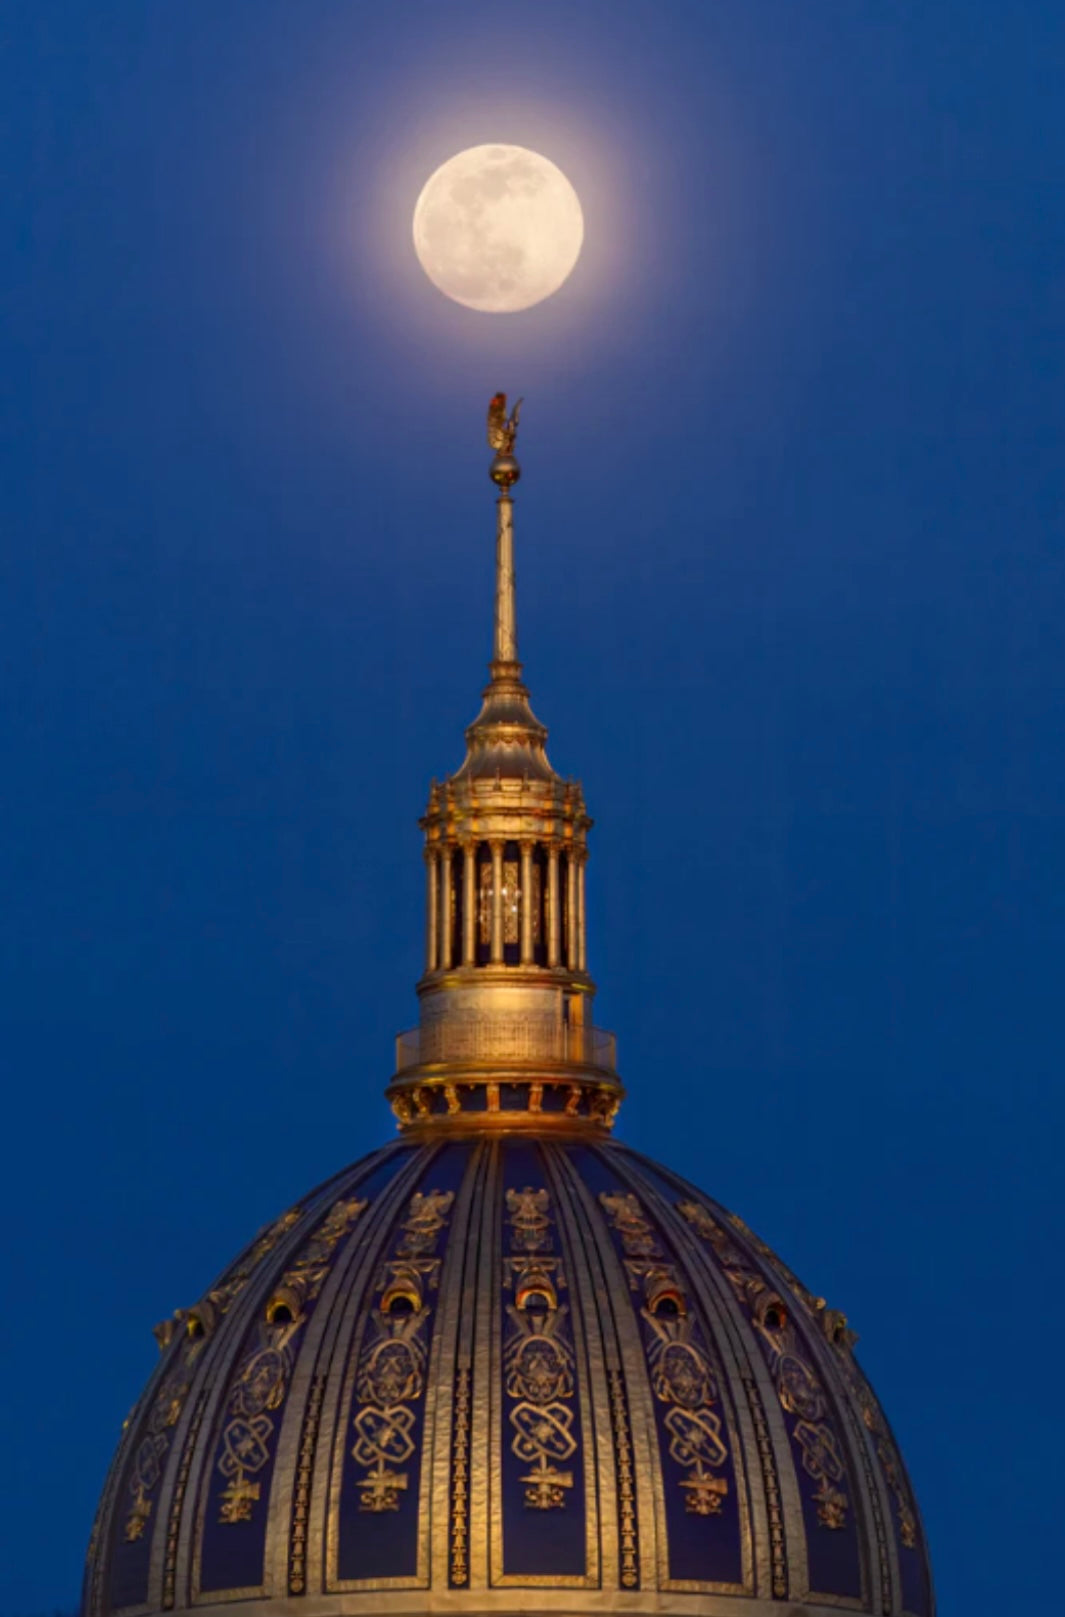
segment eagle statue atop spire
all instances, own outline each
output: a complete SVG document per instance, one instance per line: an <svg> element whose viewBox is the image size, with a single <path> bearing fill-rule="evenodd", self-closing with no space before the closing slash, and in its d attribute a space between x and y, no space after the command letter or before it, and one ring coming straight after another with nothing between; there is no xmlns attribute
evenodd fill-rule
<svg viewBox="0 0 1065 1617"><path fill-rule="evenodd" d="M489 446L498 453L509 456L513 454L522 401L519 397L508 419L506 412L506 394L500 392L493 396L488 407L487 422L487 437Z"/></svg>
<svg viewBox="0 0 1065 1617"><path fill-rule="evenodd" d="M520 478L521 470L513 452L517 432L522 399L517 400L509 417L507 415L507 401L505 393L499 392L494 395L489 403L487 417L487 442L495 452L489 471L489 475L500 491L502 497L509 500L511 487Z"/></svg>

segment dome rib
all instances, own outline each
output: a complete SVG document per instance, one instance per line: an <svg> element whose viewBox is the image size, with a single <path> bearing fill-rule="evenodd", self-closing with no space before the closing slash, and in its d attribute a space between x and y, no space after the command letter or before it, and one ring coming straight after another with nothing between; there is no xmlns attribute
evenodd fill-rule
<svg viewBox="0 0 1065 1617"><path fill-rule="evenodd" d="M310 1325L292 1384L278 1454L282 1498L293 1499L288 1532L275 1534L273 1559L266 1571L271 1591L292 1596L319 1593L321 1588L320 1563L307 1549L316 1540L316 1514L331 1479L315 1475L319 1455L329 1452L328 1436L335 1429L341 1362L358 1324L373 1277L378 1242L384 1239L423 1173L426 1164L416 1153L399 1149L391 1154L397 1169L376 1199L370 1202L355 1238L334 1267ZM335 1388L333 1397L326 1396L331 1382Z"/></svg>
<svg viewBox="0 0 1065 1617"><path fill-rule="evenodd" d="M759 1533L760 1497L757 1489L751 1489L746 1474L751 1432L745 1427L743 1402L727 1397L729 1431L742 1440L731 1443L736 1468L744 1561L739 1592L751 1595L766 1582L749 1548L763 1541L764 1533ZM685 1263L682 1278L692 1301L699 1305L701 1322L711 1338L710 1350L722 1384L731 1391L739 1386L743 1362L742 1349L729 1328L730 1323L722 1311L706 1302L697 1277ZM646 1205L646 1185L626 1172L628 1153L605 1146L593 1152L619 1191L633 1194ZM600 1238L606 1241L606 1260L613 1264L631 1317L633 1309L631 1289L622 1262L610 1242L601 1204L603 1191L590 1204L592 1216L599 1220ZM653 1446L657 1473L656 1495L660 1514L666 1491L658 1456L657 1439ZM668 1556L659 1562L659 1579L672 1585L680 1581L669 1577ZM666 1259L674 1267L684 1262L673 1248ZM642 1342L638 1346L640 1367L646 1377L645 1355ZM652 1393L647 1404L652 1433L654 1429ZM576 1184L581 1183L576 1169L571 1164L568 1171ZM668 1545L668 1534L657 1534ZM582 1194L588 1197L587 1187L582 1184Z"/></svg>
<svg viewBox="0 0 1065 1617"><path fill-rule="evenodd" d="M780 1494L779 1524L771 1520L768 1538L770 1551L769 1586L775 1598L833 1602L840 1598L838 1589L828 1594L819 1593L809 1565L810 1525L803 1522L803 1514L816 1516L816 1509L806 1511L779 1385L770 1368L771 1355L758 1349L763 1343L752 1312L738 1300L737 1287L728 1285L727 1272L679 1214L679 1202L664 1195L656 1182L661 1172L655 1164L641 1163L639 1169L622 1153L620 1175L628 1184L642 1188L648 1206L685 1257L693 1284L709 1314L739 1336L739 1356L735 1363L736 1385L745 1388L751 1430L761 1462L760 1472L768 1501L777 1489ZM851 1464L847 1474L852 1480L852 1496L847 1502L855 1511L854 1535L855 1563L850 1599L862 1607L868 1598L867 1555L856 1492L856 1468ZM706 1199L670 1174L667 1180L692 1204L713 1217ZM757 1427L764 1420L771 1440L771 1452L758 1443ZM776 1295L766 1287L766 1301ZM721 1218L727 1217L721 1208L714 1209Z"/></svg>
<svg viewBox="0 0 1065 1617"><path fill-rule="evenodd" d="M625 1152L653 1182L670 1186L679 1200L657 1193L663 1216L675 1222L685 1198L704 1208L725 1238L739 1251L739 1262L792 1304L804 1347L820 1373L824 1392L847 1450L849 1483L863 1527L863 1598L881 1611L932 1609L931 1582L916 1503L891 1430L872 1389L853 1354L854 1334L844 1317L805 1287L779 1256L742 1221L670 1170L634 1152ZM771 1405L781 1402L776 1385L772 1386ZM715 1267L706 1251L703 1255L712 1273ZM819 1598L808 1590L805 1598Z"/></svg>
<svg viewBox="0 0 1065 1617"><path fill-rule="evenodd" d="M616 1291L624 1282L611 1253L601 1246L593 1209L589 1208L580 1180L570 1173L568 1160L557 1152L543 1152L545 1177L559 1208L572 1250L571 1262L584 1319L594 1323L586 1326L589 1382L607 1394L599 1397L596 1429L606 1582L626 1590L643 1586L645 1566L655 1567L653 1468L656 1463L656 1447L648 1439L649 1411L633 1408L633 1389L640 1385L640 1368L631 1341L626 1345Z"/></svg>

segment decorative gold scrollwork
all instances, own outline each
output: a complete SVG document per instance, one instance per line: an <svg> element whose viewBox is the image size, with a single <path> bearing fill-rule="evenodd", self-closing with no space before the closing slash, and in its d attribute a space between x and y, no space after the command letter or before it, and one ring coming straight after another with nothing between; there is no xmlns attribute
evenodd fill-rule
<svg viewBox="0 0 1065 1617"><path fill-rule="evenodd" d="M370 1406L360 1409L354 1418L357 1441L352 1452L359 1464L368 1468L366 1476L360 1480L360 1509L373 1512L399 1509L399 1493L408 1487L407 1473L393 1470L391 1466L403 1465L414 1452L413 1430L414 1412L407 1404L384 1407Z"/></svg>
<svg viewBox="0 0 1065 1617"><path fill-rule="evenodd" d="M383 1266L376 1281L377 1308L371 1322L371 1337L363 1349L354 1387L360 1406L351 1418L356 1437L351 1455L366 1472L358 1481L360 1510L373 1513L399 1510L401 1494L409 1488L409 1474L402 1469L415 1451L415 1403L424 1393L428 1321L433 1310L428 1299L439 1283L440 1260L433 1255L454 1199L454 1192L431 1191L412 1195L393 1255Z"/></svg>
<svg viewBox="0 0 1065 1617"><path fill-rule="evenodd" d="M512 1452L531 1469L521 1477L526 1508L543 1510L563 1508L574 1480L572 1471L560 1469L575 1455L578 1444L573 1429L574 1361L567 1306L558 1299L566 1283L560 1260L553 1255L551 1204L547 1189L527 1187L507 1190L505 1199L511 1251L503 1265L504 1288L514 1294L514 1302L506 1306L511 1328L504 1347L505 1392L513 1402L509 1412Z"/></svg>
<svg viewBox="0 0 1065 1617"><path fill-rule="evenodd" d="M706 1516L719 1514L729 1490L728 1479L715 1473L729 1460L721 1419L713 1406L720 1400L717 1382L691 1316L684 1284L677 1270L663 1252L656 1233L635 1193L603 1192L598 1199L621 1238L630 1284L636 1291L642 1289L645 1349L655 1398L669 1406L663 1418L672 1459L689 1474L680 1481L687 1511Z"/></svg>
<svg viewBox="0 0 1065 1617"><path fill-rule="evenodd" d="M818 1484L814 1497L819 1525L835 1531L846 1527L850 1500L841 1484L846 1483L846 1469L835 1433L826 1419L828 1404L819 1376L803 1350L803 1346L791 1320L788 1304L746 1260L727 1231L703 1205L687 1199L677 1204L679 1212L714 1251L737 1296L761 1336L781 1406L787 1414L797 1417L790 1430L800 1453L804 1471Z"/></svg>
<svg viewBox="0 0 1065 1617"><path fill-rule="evenodd" d="M220 1497L219 1522L233 1524L251 1520L261 1496L261 1481L254 1480L270 1462L276 1422L272 1418L285 1399L291 1375L298 1338L306 1321L308 1307L316 1300L328 1275L336 1247L349 1232L368 1204L357 1198L341 1198L330 1208L274 1291L252 1348L240 1363L226 1400L227 1421L222 1434L222 1452L216 1467L227 1483Z"/></svg>
<svg viewBox="0 0 1065 1617"><path fill-rule="evenodd" d="M161 1351L167 1349L180 1331L183 1336L179 1368L170 1373L157 1390L148 1416L147 1429L135 1453L130 1488L132 1504L123 1529L126 1542L135 1542L144 1536L152 1513L152 1496L160 1478L164 1460L191 1384L191 1369L219 1321L246 1284L255 1268L302 1216L302 1209L291 1209L262 1231L249 1251L222 1283L189 1309L176 1309L173 1316L152 1328Z"/></svg>

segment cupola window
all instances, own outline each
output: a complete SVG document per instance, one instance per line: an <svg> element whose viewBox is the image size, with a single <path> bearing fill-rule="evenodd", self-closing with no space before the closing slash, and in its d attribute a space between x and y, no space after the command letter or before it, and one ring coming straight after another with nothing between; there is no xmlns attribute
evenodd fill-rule
<svg viewBox="0 0 1065 1617"><path fill-rule="evenodd" d="M486 964L490 957L492 933L493 887L493 874L491 854L488 846L482 845L478 853L477 949L477 964Z"/></svg>
<svg viewBox="0 0 1065 1617"><path fill-rule="evenodd" d="M504 947L518 945L520 940L520 908L521 902L520 865L518 857L505 857L503 868L503 935ZM507 853L511 854L514 844L507 844Z"/></svg>
<svg viewBox="0 0 1065 1617"><path fill-rule="evenodd" d="M457 849L448 857L448 876L452 897L450 909L451 917L451 940L450 959L453 964L462 961L465 906L465 896L463 878L463 855L461 849Z"/></svg>
<svg viewBox="0 0 1065 1617"><path fill-rule="evenodd" d="M547 962L545 912L547 858L543 847L539 844L533 849L531 874L532 886L532 928L533 958L536 964L544 966Z"/></svg>

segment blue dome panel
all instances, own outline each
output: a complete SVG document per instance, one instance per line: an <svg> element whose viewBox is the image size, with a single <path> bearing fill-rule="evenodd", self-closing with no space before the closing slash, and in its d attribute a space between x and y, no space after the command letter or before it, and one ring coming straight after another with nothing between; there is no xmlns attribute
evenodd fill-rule
<svg viewBox="0 0 1065 1617"><path fill-rule="evenodd" d="M854 1333L736 1217L665 1169L557 1118L542 1128L404 1139L346 1170L268 1227L199 1302L159 1329L160 1362L123 1437L101 1504L86 1583L85 1617L135 1617L243 1603L259 1617L290 1617L312 1596L316 1617L378 1617L383 1599L505 1613L557 1610L561 1590L569 1617L601 1611L604 1600L649 1617L688 1612L721 1617L777 1601L801 1612L864 1611L872 1617L932 1617L931 1580L913 1496L892 1433L853 1355Z"/></svg>

